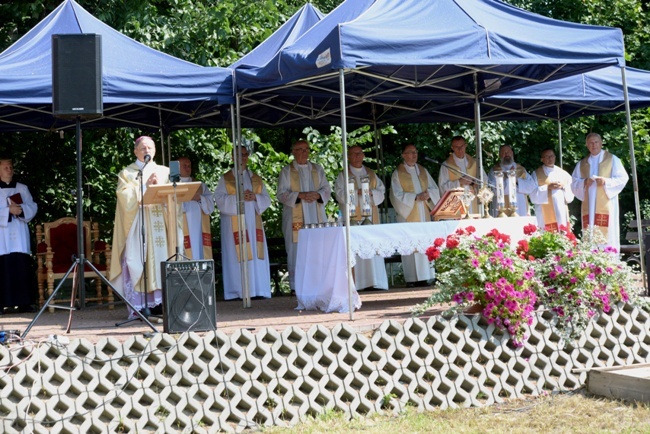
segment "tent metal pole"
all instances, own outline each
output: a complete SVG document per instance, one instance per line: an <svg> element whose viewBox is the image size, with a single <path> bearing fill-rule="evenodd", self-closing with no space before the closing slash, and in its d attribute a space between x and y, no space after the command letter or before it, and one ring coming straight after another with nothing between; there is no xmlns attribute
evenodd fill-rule
<svg viewBox="0 0 650 434"><path fill-rule="evenodd" d="M644 234L641 218L639 194L639 188L637 175L634 149L633 132L631 123L631 119L628 90L626 79L626 68L622 65L621 73L624 97L628 138L633 185L634 198L635 202L635 211L638 231L640 267L643 280L643 285L646 291L646 296L650 296L650 290L648 287L647 277L645 271L645 257Z"/></svg>
<svg viewBox="0 0 650 434"><path fill-rule="evenodd" d="M381 168L380 177L385 187L386 183L385 174L384 168L383 161L383 144L381 134L378 130L376 119L376 106L373 102L371 106L372 107L373 125L374 130L375 148L375 156L377 160L377 171ZM388 223L388 212L387 201L385 200L378 209L380 219L380 223Z"/></svg>
<svg viewBox="0 0 650 434"><path fill-rule="evenodd" d="M236 194L238 207L238 213L237 217L238 225L238 235L240 242L239 256L240 272L242 291L242 302L244 308L251 308L251 301L248 277L248 249L246 235L245 204L243 197L244 190L243 179L242 175L239 169L241 160L241 150L242 146L240 108L240 96L238 93L235 98L237 123L234 128L233 155L234 165Z"/></svg>
<svg viewBox="0 0 650 434"><path fill-rule="evenodd" d="M563 169L564 169L563 164L563 145L562 126L562 122L560 116L560 105L558 102L557 107L557 115L558 113L557 122L558 133L559 161L559 167Z"/></svg>
<svg viewBox="0 0 650 434"><path fill-rule="evenodd" d="M345 95L345 79L344 70L340 68L339 73L340 96L341 116L342 152L344 180L344 185L347 188L349 180L348 170L347 147L347 135ZM345 194L345 203L347 211L344 216L345 222L346 248L346 255L348 282L348 301L349 319L354 320L353 288L354 282L352 275L351 255L350 242L350 221L349 210L350 208L349 195Z"/></svg>
<svg viewBox="0 0 650 434"><path fill-rule="evenodd" d="M483 166L481 132L481 115L479 98L478 93L478 81L477 74L475 71L474 75L475 97L474 111L475 117L475 136L476 158L478 162L478 172L482 182L487 184L487 179L483 179L483 175L484 171ZM482 217L484 214L484 204L479 201L479 213Z"/></svg>

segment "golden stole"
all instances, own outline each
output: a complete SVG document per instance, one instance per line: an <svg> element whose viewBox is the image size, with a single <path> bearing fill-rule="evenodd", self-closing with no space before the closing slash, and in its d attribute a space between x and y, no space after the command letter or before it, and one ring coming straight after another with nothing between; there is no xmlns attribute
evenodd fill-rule
<svg viewBox="0 0 650 434"><path fill-rule="evenodd" d="M462 173L460 168L456 164L453 154L446 159L445 165L449 166L456 170L457 172L450 170L447 171L449 175L449 179L452 181L457 181L463 176L459 173ZM478 167L474 158L466 154L467 163L466 174L478 179ZM472 200L474 210L478 210L478 199L476 198ZM473 193L476 194L477 192L473 185Z"/></svg>
<svg viewBox="0 0 650 434"><path fill-rule="evenodd" d="M557 221L557 217L555 212L555 208L552 199L552 192L549 188L547 203L541 205L542 215L544 222L544 230L551 232L557 232L559 229ZM544 171L543 166L536 169L536 174L538 182L538 186L541 186L550 184L548 177Z"/></svg>
<svg viewBox="0 0 650 434"><path fill-rule="evenodd" d="M375 189L377 185L377 179L376 175L374 171L366 167L366 171L369 179L369 186L370 190ZM359 194L357 202L360 205L355 208L355 214L351 217L355 221L359 221L362 219L361 210L362 197ZM379 224L379 216L377 207L373 202L372 206L372 220L373 224ZM355 179L350 170L348 173L350 179ZM356 185L355 181L355 185L358 189L362 186Z"/></svg>
<svg viewBox="0 0 650 434"><path fill-rule="evenodd" d="M525 179L527 175L525 169L520 164L516 163L515 168L516 177L520 179ZM510 205L509 197L508 195L504 195L505 203L505 207L509 209ZM493 171L495 172L502 171L500 163L497 163L494 167ZM507 182L507 177L504 172L504 181Z"/></svg>
<svg viewBox="0 0 650 434"><path fill-rule="evenodd" d="M255 217L256 221L255 235L257 246L257 255L258 259L264 259L264 243L265 241L262 220L260 214L256 213ZM239 225L238 216L231 216L232 232L237 254L237 258L241 262L240 250ZM224 175L225 186L228 194L232 195L236 194L236 182L233 169L231 170ZM259 176L251 172L251 177L253 192L256 194L261 194L263 187L263 182L260 176ZM245 233L247 245L247 258L252 259L252 253L250 245L250 240L247 229Z"/></svg>
<svg viewBox="0 0 650 434"><path fill-rule="evenodd" d="M298 239L298 231L304 226L304 217L302 203L300 203L292 208L292 238L294 243L297 243ZM295 168L293 162L290 165L290 187L292 192L301 192L302 190L300 184L300 172ZM318 173L314 165L310 165L312 180L315 188L320 185L320 181ZM317 213L319 219L318 223L321 223L320 213ZM317 208L323 206L323 204L317 203Z"/></svg>
<svg viewBox="0 0 650 434"><path fill-rule="evenodd" d="M406 169L404 163L401 163L397 169L399 181L403 191L407 192L414 193L415 191L411 175ZM430 221L430 216L420 216L418 207L414 205L406 220L408 222L417 222ZM418 176L422 193L428 190L428 179L426 170L421 165L417 164L419 174ZM424 204L426 209L430 212L431 210L430 201L425 201Z"/></svg>
<svg viewBox="0 0 650 434"><path fill-rule="evenodd" d="M594 225L600 229L604 237L608 237L608 232L610 208L610 201L605 193L604 186L596 186L596 201L594 221ZM613 166L613 159L611 153L605 151L601 151L604 152L603 158L598 167L598 176L607 178L611 178ZM582 224L584 229L589 227L589 196L586 190L581 208ZM589 156L580 161L580 176L585 180L590 177L590 171Z"/></svg>

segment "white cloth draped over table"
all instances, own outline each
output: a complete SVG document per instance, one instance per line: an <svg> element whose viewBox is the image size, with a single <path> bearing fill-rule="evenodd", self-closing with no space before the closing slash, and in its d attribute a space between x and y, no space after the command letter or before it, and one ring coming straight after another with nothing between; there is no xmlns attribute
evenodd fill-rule
<svg viewBox="0 0 650 434"><path fill-rule="evenodd" d="M231 217L237 215L238 207L236 194L228 194L224 177L222 176L214 194L215 201L221 216L221 244L223 257L222 261L224 293L224 300L242 298L242 290L240 266L234 239ZM247 267L250 297L271 297L269 260L268 249L264 234L264 259L259 258L258 253L255 233L256 227L256 214L261 214L272 204L268 191L264 185L260 194L256 194L256 201L245 201L245 223L248 234L248 243L251 249L251 257ZM242 175L245 190L253 190L250 170L246 169Z"/></svg>
<svg viewBox="0 0 650 434"><path fill-rule="evenodd" d="M348 312L348 284L345 233L345 227L305 229L300 231L296 269L296 293L299 309L320 310L327 312ZM500 219L461 220L419 223L396 223L350 227L350 247L354 264L355 257L370 258L374 256L389 257L396 252L403 255L426 251L433 243L436 238L445 237L460 227L472 226L476 227L476 236L482 236L494 228L511 236L511 246L515 247L518 241L525 238L523 230L524 226L535 223L535 217L511 217ZM353 290L353 305L355 309L361 308L361 301L355 288Z"/></svg>
<svg viewBox="0 0 650 434"><path fill-rule="evenodd" d="M304 224L326 222L325 204L331 199L331 187L321 166L317 164L309 162L305 165L301 165L294 161L289 165L284 167L279 176L277 194L278 201L283 204L282 225L286 248L290 286L295 291L295 269L297 250L297 243L293 243L293 208L298 206L302 207ZM296 204L299 192L315 191L319 193L323 203L301 201ZM290 169L292 165L300 173L300 191L292 191ZM312 176L312 167L317 171L319 184L315 186Z"/></svg>
<svg viewBox="0 0 650 434"><path fill-rule="evenodd" d="M376 257L364 259L357 258L354 270L354 276L355 284L358 289L373 287L376 289L388 289L388 280L386 272L385 263L382 257L374 256ZM345 204L345 199L347 195L347 186L344 185L344 174L342 171L338 176L335 185L335 190L336 198L343 213L346 213ZM370 199L372 205L379 205L385 201L385 186L381 180L377 175L375 188L371 190L371 195ZM350 166L350 170L349 179L354 181L357 190L361 188L361 178L368 176L365 166L358 168Z"/></svg>

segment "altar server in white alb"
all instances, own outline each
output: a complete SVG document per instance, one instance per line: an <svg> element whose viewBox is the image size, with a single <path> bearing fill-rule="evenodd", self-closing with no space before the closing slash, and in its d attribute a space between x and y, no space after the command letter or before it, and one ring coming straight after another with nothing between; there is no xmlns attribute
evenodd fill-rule
<svg viewBox="0 0 650 434"><path fill-rule="evenodd" d="M304 139L293 143L292 151L295 160L282 169L278 181L277 199L283 204L282 227L288 259L288 266L290 286L291 290L295 292L295 273L297 249L298 233L304 224L323 223L327 221L325 205L331 198L331 187L321 166L309 160L309 144Z"/></svg>
<svg viewBox="0 0 650 434"><path fill-rule="evenodd" d="M462 136L454 136L451 140L451 146L452 152L440 168L438 185L440 189L441 196L450 190L457 188L468 188L475 196L481 187L476 180L477 179L487 182L487 176L483 170L479 173L478 168L478 164L474 158L466 154L467 142ZM478 203L478 199L475 198L470 204L469 213L474 214L479 213Z"/></svg>
<svg viewBox="0 0 650 434"><path fill-rule="evenodd" d="M408 144L403 149L402 153L403 161L392 174L390 198L396 213L398 222L426 222L431 221L430 213L440 199L439 189L432 177L424 167L418 164L418 151L414 145ZM426 255L422 253L414 253L407 256L402 256L402 262L406 283L410 286L424 286L434 277L434 273Z"/></svg>
<svg viewBox="0 0 650 434"><path fill-rule="evenodd" d="M354 183L354 191L350 200L356 198L350 217L351 224L358 224L370 213L369 217L373 224L380 224L378 206L385 200L385 187L383 183L373 170L363 165L364 153L361 146L351 146L348 151L348 160L349 164L348 177L349 182ZM369 259L356 258L356 263L354 267L354 278L357 289L373 288L378 289L388 289L388 281L383 257L376 256ZM349 188L345 184L344 175L342 171L338 176L335 185L336 198L343 213L347 212L345 201Z"/></svg>
<svg viewBox="0 0 650 434"><path fill-rule="evenodd" d="M210 217L214 210L214 200L213 195L205 183L202 183L199 189L191 200L182 204L183 216L183 239L185 254L188 258L196 260L212 259L212 241L210 221ZM181 182L197 182L192 176L192 164L188 157L180 157L179 160Z"/></svg>
<svg viewBox="0 0 650 434"><path fill-rule="evenodd" d="M568 228L570 224L568 207L567 205L573 201L574 195L571 189L572 178L570 174L559 167L555 165L555 151L551 148L546 148L541 153L541 157L542 165L531 173L531 177L536 186L529 196L535 208L535 213L539 228L543 228L546 231L558 231L560 226Z"/></svg>
<svg viewBox="0 0 650 434"><path fill-rule="evenodd" d="M607 240L607 244L619 251L620 245L619 213L618 196L628 182L629 177L619 158L602 149L602 137L596 133L589 133L586 138L586 145L589 151L590 155L579 161L572 174L573 181L571 187L575 197L582 201L581 213L583 231L589 228L598 229Z"/></svg>
<svg viewBox="0 0 650 434"><path fill-rule="evenodd" d="M30 310L36 298L36 285L30 252L30 236L28 224L35 216L38 208L31 195L27 186L14 180L14 170L12 160L7 158L0 158L0 315L4 314L4 308L18 308L19 312Z"/></svg>
<svg viewBox="0 0 650 434"><path fill-rule="evenodd" d="M506 209L510 207L510 185L507 174L510 171L515 170L516 190L516 214L519 216L530 216L529 210L528 195L534 190L535 186L530 176L526 170L522 165L515 162L514 157L514 152L512 146L506 144L501 146L499 150L499 156L500 160L491 170L488 175L489 185L497 186L496 172L504 172L504 196ZM493 201L493 216L497 216L499 212L497 202L497 195L495 194Z"/></svg>
<svg viewBox="0 0 650 434"><path fill-rule="evenodd" d="M221 245L223 257L222 264L223 271L224 299L228 300L242 298L241 263L246 262L250 297L271 298L269 258L266 238L261 215L271 204L270 195L261 177L247 168L249 153L245 147L236 148L232 153L240 152L239 166L240 170L239 174L243 181L243 193L245 221L245 228L239 228L237 188L234 168L224 174L220 180L214 194L215 203L220 212L221 220ZM244 238L246 248L242 249L243 242ZM243 234L240 239L240 229Z"/></svg>

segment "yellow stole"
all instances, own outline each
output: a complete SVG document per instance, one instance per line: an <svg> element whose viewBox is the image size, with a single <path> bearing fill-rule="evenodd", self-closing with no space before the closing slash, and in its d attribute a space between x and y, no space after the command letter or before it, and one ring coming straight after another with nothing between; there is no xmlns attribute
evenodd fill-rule
<svg viewBox="0 0 650 434"><path fill-rule="evenodd" d="M374 171L366 167L366 171L369 179L369 186L370 190L375 189L377 185L377 179L376 175ZM356 221L360 221L362 218L360 205L362 201L361 195L358 195L358 199L357 201L359 205L355 210L355 214L352 216L352 220ZM373 224L379 224L379 218L378 207L374 203L371 205L372 213L372 220ZM356 179L353 175L351 171L348 171L349 179ZM362 186L356 185L355 181L355 185L358 189Z"/></svg>
<svg viewBox="0 0 650 434"><path fill-rule="evenodd" d="M515 164L515 169L516 177L520 179L525 179L527 175L526 174L526 170L520 164L516 163ZM505 203L505 207L509 209L510 205L509 196L504 194ZM497 163L494 167L493 171L495 172L502 171L500 163ZM507 182L507 178L504 173L504 182Z"/></svg>
<svg viewBox="0 0 650 434"><path fill-rule="evenodd" d="M604 237L608 236L609 217L610 209L610 201L605 193L604 186L596 186L596 201L594 221L594 226L598 227ZM606 151L601 151L604 152L603 158L598 167L598 176L607 178L611 178L613 166L613 159L611 154ZM589 196L586 190L581 208L581 212L583 229L589 227ZM590 177L590 171L589 156L580 161L580 172L581 178L586 179Z"/></svg>
<svg viewBox="0 0 650 434"><path fill-rule="evenodd" d="M403 191L407 192L414 193L415 191L411 175L406 169L404 163L401 163L397 169L399 181ZM420 216L419 211L419 207L414 206L406 220L408 222L415 222L430 221L430 216ZM419 174L418 176L422 192L428 191L428 179L426 170L421 165L417 164ZM425 208L430 212L431 210L430 201L425 201L424 204Z"/></svg>
<svg viewBox="0 0 650 434"><path fill-rule="evenodd" d="M304 226L304 217L302 203L300 203L292 208L292 238L294 243L297 243L298 239L298 231ZM301 192L302 190L300 184L300 173L295 167L293 162L289 165L290 169L290 187L292 192ZM320 185L320 181L318 173L314 165L310 163L312 180L315 188ZM321 223L320 213L317 213L318 217L318 223ZM317 208L320 208L324 204L317 203Z"/></svg>
<svg viewBox="0 0 650 434"><path fill-rule="evenodd" d="M544 230L551 232L556 232L560 229L557 222L557 218L554 205L552 201L552 192L549 188L547 203L541 205L542 215L544 222ZM550 184L548 177L544 171L543 166L541 166L536 170L536 174L538 182L538 186L541 186Z"/></svg>
<svg viewBox="0 0 650 434"><path fill-rule="evenodd" d="M201 213L201 229L202 235L201 240L203 251L203 257L206 259L212 259L212 252L210 216L206 214ZM185 255L190 259L193 259L191 242L189 232L189 227L186 214L183 212L183 232L184 236L183 239ZM193 178L192 182L196 181Z"/></svg>
<svg viewBox="0 0 650 434"><path fill-rule="evenodd" d="M445 162L445 164L457 170L457 172L450 170L447 171L449 175L449 179L452 181L458 181L462 176L459 172L461 172L460 168L456 163L452 153ZM478 178L478 166L476 165L476 161L472 156L466 155L467 163L466 173L474 178ZM478 200L476 197L472 202L474 210L478 210ZM477 192L476 188L473 184L472 189L474 194L478 193Z"/></svg>
<svg viewBox="0 0 650 434"><path fill-rule="evenodd" d="M257 255L258 259L264 259L264 244L265 240L262 221L260 214L256 213L255 217L256 223L255 234L257 246ZM241 262L240 249L241 240L239 238L239 226L238 215L231 216L231 223L234 241L238 260ZM224 175L224 179L226 190L229 195L236 195L236 182L233 169ZM261 177L251 172L252 189L255 194L261 194L263 187L263 182ZM247 229L245 232L247 246L248 260L252 260L252 251L250 245L250 240Z"/></svg>

